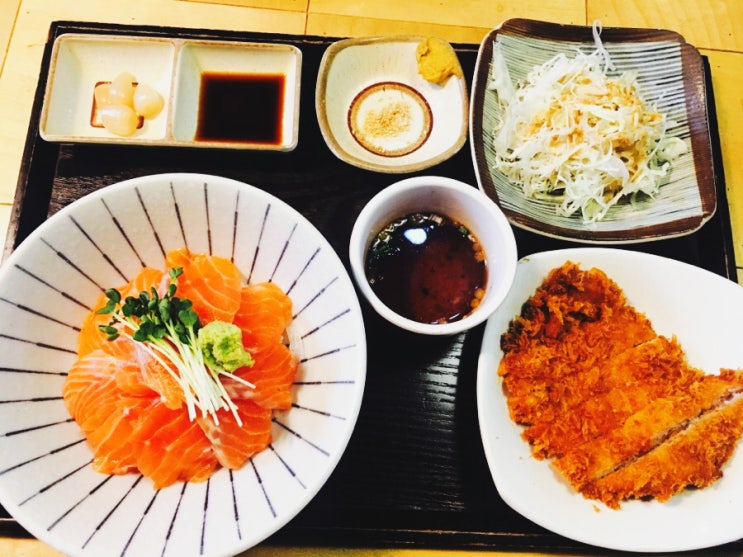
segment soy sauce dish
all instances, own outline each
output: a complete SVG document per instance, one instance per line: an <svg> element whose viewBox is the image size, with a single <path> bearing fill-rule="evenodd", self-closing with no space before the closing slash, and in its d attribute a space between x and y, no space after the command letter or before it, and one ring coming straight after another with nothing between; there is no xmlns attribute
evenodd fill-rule
<svg viewBox="0 0 743 557"><path fill-rule="evenodd" d="M513 283L517 262L517 250L513 231L505 216L495 203L474 186L450 178L435 176L415 176L387 186L372 198L361 211L353 227L349 245L349 256L352 273L360 291L377 313L396 326L415 333L430 335L453 335L474 327L487 319L504 300Z"/></svg>

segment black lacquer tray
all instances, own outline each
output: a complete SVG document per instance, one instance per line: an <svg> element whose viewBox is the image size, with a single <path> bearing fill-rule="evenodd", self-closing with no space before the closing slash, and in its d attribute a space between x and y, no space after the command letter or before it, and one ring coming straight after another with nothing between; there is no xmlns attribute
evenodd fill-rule
<svg viewBox="0 0 743 557"><path fill-rule="evenodd" d="M386 186L408 175L380 174L358 169L338 160L324 144L313 108L315 83L322 54L335 38L65 22L54 22L51 27L41 68L5 251L6 257L32 230L58 209L87 193L123 179L165 172L198 172L234 178L266 190L297 208L323 233L347 265L347 244L355 217L369 198ZM475 389L477 361L484 325L454 338L425 338L406 333L382 321L362 299L368 339L368 374L363 404L354 434L335 472L317 496L295 519L264 543L270 544L528 550L595 554L597 550L543 530L510 509L498 496L487 467L478 430ZM299 145L290 153L110 145L45 143L39 136L39 119L54 38L66 32L279 42L297 45L303 52ZM630 245L626 249L641 250L688 262L737 281L711 86L707 75L712 147L715 159L718 206L715 216L696 232L680 238ZM469 144L447 161L420 174L446 175L476 185ZM579 245L551 239L516 229L519 255ZM478 45L455 45L466 76L472 77ZM21 536L29 535L0 507L0 535ZM725 547L732 550L743 550L743 540Z"/></svg>

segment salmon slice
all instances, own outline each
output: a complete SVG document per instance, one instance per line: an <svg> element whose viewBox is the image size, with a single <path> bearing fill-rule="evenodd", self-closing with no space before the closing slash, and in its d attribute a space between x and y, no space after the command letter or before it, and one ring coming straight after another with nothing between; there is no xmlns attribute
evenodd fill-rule
<svg viewBox="0 0 743 557"><path fill-rule="evenodd" d="M145 387L158 393L163 404L170 409L177 409L182 407L184 403L184 393L176 377L177 373L172 365L165 361L159 361L140 343L133 342L133 357L139 368L139 380ZM164 365L169 364L167 369Z"/></svg>
<svg viewBox="0 0 743 557"><path fill-rule="evenodd" d="M221 257L203 254L193 254L186 247L171 251L166 256L166 265L168 269L177 268L183 268L183 273L177 280L176 297L190 299L194 309L203 324L216 320L231 323L240 306L242 284L243 278L239 270L230 260Z"/></svg>
<svg viewBox="0 0 743 557"><path fill-rule="evenodd" d="M284 344L275 343L253 353L254 366L238 368L233 374L253 384L255 389L227 377L221 380L231 398L238 399L251 400L263 408L286 410L290 408L293 398L290 389L296 377L298 366L298 359Z"/></svg>
<svg viewBox="0 0 743 557"><path fill-rule="evenodd" d="M676 494L689 487L702 488L709 486L723 476L722 468L732 455L743 432L743 396L713 412L703 415L684 430L674 435L667 441L617 471L589 483L583 490L584 496L602 501L611 508L619 508L621 501L629 499L643 499L652 497L661 502L666 501Z"/></svg>
<svg viewBox="0 0 743 557"><path fill-rule="evenodd" d="M104 414L113 402L113 398L118 395L123 394L117 382L120 377L139 373L139 366L127 358L131 353L129 342L123 340L115 342L111 342L108 350L101 348L78 358L70 369L63 387L63 398L69 412L78 422L85 431L89 430L94 426L86 426L87 420L96 425L100 420L96 414L100 412Z"/></svg>
<svg viewBox="0 0 743 557"><path fill-rule="evenodd" d="M136 463L128 441L138 416L156 401L157 393L147 388L137 390L143 396L128 396L120 387L121 378L139 374L139 366L131 360L121 357L127 353L128 341L111 342L111 351L117 350L116 356L100 348L79 358L69 371L63 390L63 399L68 409L83 431L94 455L93 465L96 470L105 473L126 473L136 468Z"/></svg>
<svg viewBox="0 0 743 557"><path fill-rule="evenodd" d="M87 314L83 321L78 339L78 344L77 349L78 355L82 356L102 347L106 340L106 335L100 331L99 326L108 324L111 318L111 315L105 315L97 314L96 311L106 305L107 301L105 294L101 294L93 306L94 310Z"/></svg>
<svg viewBox="0 0 743 557"><path fill-rule="evenodd" d="M212 474L217 463L209 442L196 423L189 420L186 409L172 410L167 407L159 393L146 387L144 391L131 388L133 377L141 377L141 367L137 358L130 357L135 351L130 341L124 339L110 343L111 349L125 347L114 355L102 349L94 351L80 358L70 370L63 391L63 396L69 410L85 434L94 454L94 468L103 473L117 474L137 470L152 478L159 488L179 480L199 481ZM143 392L150 396L132 396L119 386L124 386L128 391Z"/></svg>
<svg viewBox="0 0 743 557"><path fill-rule="evenodd" d="M178 481L204 481L214 473L218 467L218 462L211 444L196 420L190 421L186 409L172 410L161 404L156 404L140 417L132 433L131 440L137 467L141 473L151 479L156 489L168 486Z"/></svg>
<svg viewBox="0 0 743 557"><path fill-rule="evenodd" d="M243 342L247 350L252 351L273 343L281 342L285 331L292 318L292 300L275 283L265 282L244 286L241 291L240 306L232 322L243 330Z"/></svg>
<svg viewBox="0 0 743 557"><path fill-rule="evenodd" d="M229 378L223 378L223 384L232 398L250 400L265 408L286 409L291 407L292 396L290 390L296 376L298 365L297 359L282 342L286 328L292 319L292 301L275 283L265 282L244 286L241 293L241 304L233 322L243 330L243 344L253 357L254 361L253 366L237 369L235 374L255 385L255 390Z"/></svg>
<svg viewBox="0 0 743 557"><path fill-rule="evenodd" d="M266 448L271 440L271 410L258 406L255 402L244 400L236 400L237 411L243 425L238 424L232 412L224 410L218 412L219 422L218 426L212 418L199 417L198 422L212 446L217 459L222 466L232 469L239 469L246 463L249 458Z"/></svg>
<svg viewBox="0 0 743 557"><path fill-rule="evenodd" d="M103 292L93 305L93 309L84 319L78 339L78 355L83 355L103 346L107 341L106 335L100 331L99 326L108 324L111 319L111 314L98 314L97 310L105 306L109 300ZM123 298L130 296L136 296L143 291L149 291L153 286L162 296L166 283L167 275L161 270L145 267L130 281L117 289Z"/></svg>
<svg viewBox="0 0 743 557"><path fill-rule="evenodd" d="M168 275L162 270L149 267L145 267L124 287L119 289L123 298L130 296L138 296L140 292L145 291L149 292L153 287L162 296L165 292L169 279Z"/></svg>
<svg viewBox="0 0 743 557"><path fill-rule="evenodd" d="M143 380L142 365L138 358L137 353L141 348L133 341L125 337L119 337L113 341L106 340L100 349L120 363L115 373L115 381L117 386L125 396L154 396L158 393Z"/></svg>
<svg viewBox="0 0 743 557"><path fill-rule="evenodd" d="M94 452L93 467L98 472L108 474L121 474L137 471L136 456L130 441L135 426L141 417L158 403L156 397L131 397L124 395L119 395L111 406L109 415L104 416L103 422L95 428L87 433L86 437Z"/></svg>
<svg viewBox="0 0 743 557"><path fill-rule="evenodd" d="M169 408L173 409L181 407L184 401L183 392L177 381L160 362L155 359L143 344L133 341L126 337L121 336L113 341L106 340L99 350L111 356L118 364L113 373L116 384L124 396L150 396L159 395L162 402Z"/></svg>

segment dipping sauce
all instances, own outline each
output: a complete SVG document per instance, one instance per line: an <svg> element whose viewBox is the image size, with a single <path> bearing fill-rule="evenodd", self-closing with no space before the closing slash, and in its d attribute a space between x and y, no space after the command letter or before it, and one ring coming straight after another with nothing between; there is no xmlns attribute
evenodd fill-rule
<svg viewBox="0 0 743 557"><path fill-rule="evenodd" d="M447 323L461 319L470 313L482 300L487 277L485 255L477 239L464 227L445 216L434 213L414 213L395 220L383 228L374 239L368 250L365 262L366 276L372 289L386 305L404 317L423 323Z"/></svg>
<svg viewBox="0 0 743 557"><path fill-rule="evenodd" d="M204 72L201 76L201 83L197 129L195 139L201 141L237 142L278 145L282 142L283 103L286 78L283 74L249 74Z"/></svg>

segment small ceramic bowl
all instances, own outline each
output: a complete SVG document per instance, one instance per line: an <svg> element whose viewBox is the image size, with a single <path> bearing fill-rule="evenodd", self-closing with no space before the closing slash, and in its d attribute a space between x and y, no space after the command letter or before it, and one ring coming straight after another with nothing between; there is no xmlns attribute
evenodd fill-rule
<svg viewBox="0 0 743 557"><path fill-rule="evenodd" d="M439 83L428 81L420 74L416 53L418 45L427 38L411 35L340 40L328 47L321 61L315 96L317 118L322 134L329 148L338 158L358 167L379 172L402 173L425 169L449 158L460 149L466 140L468 121L468 98L466 85L456 53L447 42L440 41L442 48L448 54L457 75L451 75Z"/></svg>
<svg viewBox="0 0 743 557"><path fill-rule="evenodd" d="M133 143L150 144L168 142L168 117L171 95L171 83L176 53L175 42L165 38L153 38L65 34L56 39L52 50L49 73L41 115L40 134L46 141L57 142ZM112 134L96 121L94 92L98 84L112 81L115 77L124 72L132 74L138 83L146 83L163 97L165 105L157 117L142 122L132 136L125 137Z"/></svg>
<svg viewBox="0 0 743 557"><path fill-rule="evenodd" d="M453 335L469 329L483 322L497 309L511 288L517 264L517 250L513 231L505 216L495 203L477 188L450 178L434 176L415 176L390 185L373 197L359 214L353 228L349 245L350 266L355 280L361 292L376 312L394 325L415 333L430 335ZM478 241L485 255L486 279L483 296L478 305L461 319L444 323L423 323L401 315L384 303L371 287L365 269L366 259L370 246L381 230L391 222L417 211L436 213L464 226Z"/></svg>
<svg viewBox="0 0 743 557"><path fill-rule="evenodd" d="M296 147L298 140L301 52L292 45L264 43L245 43L238 47L233 42L195 41L184 44L179 50L175 76L172 127L173 139L179 143L193 143L199 146L225 147L288 151ZM249 131L245 125L243 136L238 129L212 129L213 134L202 131L203 119L202 110L209 106L209 102L213 104L214 122L227 122L231 120L251 125Z"/></svg>
<svg viewBox="0 0 743 557"><path fill-rule="evenodd" d="M284 44L104 35L64 34L54 41L40 123L40 136L50 142L110 143L142 145L289 151L298 144L301 51L293 46ZM102 109L94 92L99 85L105 85L124 73L132 74L136 84L146 84L159 94L164 106L156 116L149 118L140 117L136 129L129 135L117 135L103 126Z"/></svg>

